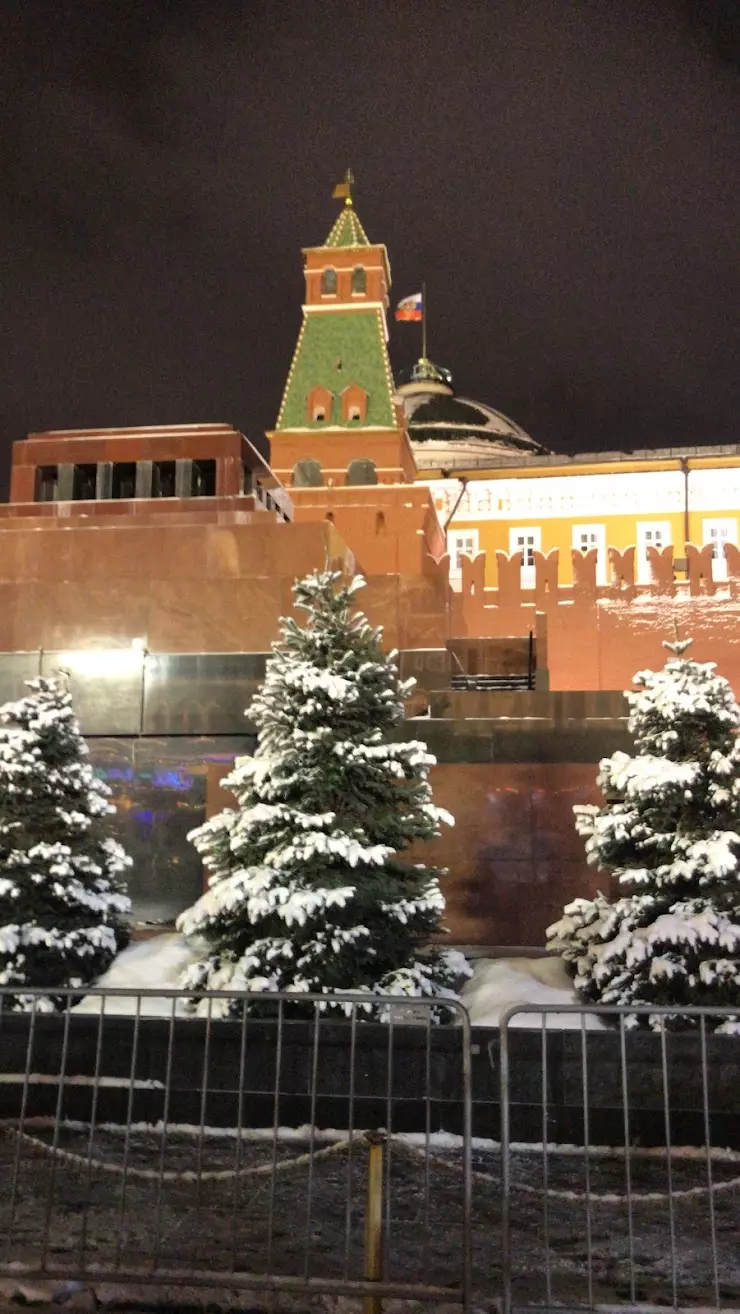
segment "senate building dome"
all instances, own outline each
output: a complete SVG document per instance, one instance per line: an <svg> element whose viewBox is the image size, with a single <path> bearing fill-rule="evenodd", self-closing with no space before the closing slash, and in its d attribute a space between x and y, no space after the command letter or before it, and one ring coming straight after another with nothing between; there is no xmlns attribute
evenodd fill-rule
<svg viewBox="0 0 740 1314"><path fill-rule="evenodd" d="M422 357L410 370L399 376L396 387L396 400L402 404L407 418L409 435L419 471L434 469L450 470L499 464L507 460L519 460L526 455L548 455L548 450L529 436L523 428L498 411L480 402L457 396L453 387L451 372Z"/></svg>

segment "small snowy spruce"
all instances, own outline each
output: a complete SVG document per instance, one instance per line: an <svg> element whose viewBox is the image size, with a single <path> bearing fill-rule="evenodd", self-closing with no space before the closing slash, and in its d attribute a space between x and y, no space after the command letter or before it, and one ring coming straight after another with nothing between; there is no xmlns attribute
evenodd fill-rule
<svg viewBox="0 0 740 1314"><path fill-rule="evenodd" d="M64 997L54 996L54 987L84 988L102 974L129 938L127 918L131 904L119 878L131 861L118 843L106 834L105 818L115 810L108 800L109 789L95 777L66 686L52 679L40 678L28 682L30 693L21 700L0 707L0 986L19 989L4 998L5 1007L20 1009L31 1007L32 996L23 994L23 987L42 988L49 993L38 998L36 1007L43 1012L64 1006Z"/></svg>
<svg viewBox="0 0 740 1314"><path fill-rule="evenodd" d="M642 671L633 678L637 690L626 694L630 708L629 728L638 751L635 757L620 751L601 761L598 783L606 799L605 807L576 806L576 829L586 837L587 860L602 870L612 869L624 894L613 903L600 893L594 900L578 899L565 908L563 918L548 929L549 947L562 953L575 977L575 987L584 1000L612 1005L719 1006L739 1009L736 1021L716 1018L708 1024L726 1032L740 1032L740 710L727 681L715 674L714 663L699 663L683 656L690 641L664 644L673 654L661 671Z"/></svg>
<svg viewBox="0 0 740 1314"><path fill-rule="evenodd" d="M208 892L178 919L178 929L206 948L206 956L184 973L183 984L198 996L213 989L331 993L353 991L451 999L455 982L469 973L461 954L436 950L419 955L419 947L441 928L444 901L436 869L402 860L399 854L413 841L437 836L439 823L453 818L432 804L428 773L435 760L420 741L390 742L388 735L403 718L403 704L415 682L400 682L394 654L383 655L379 634L353 606L354 593L365 584L360 577L345 585L339 573L325 570L295 582L295 606L307 615L303 626L284 618L261 688L248 711L259 732L255 758L240 759L224 782L238 800L238 810L227 809L190 834L212 877Z"/></svg>

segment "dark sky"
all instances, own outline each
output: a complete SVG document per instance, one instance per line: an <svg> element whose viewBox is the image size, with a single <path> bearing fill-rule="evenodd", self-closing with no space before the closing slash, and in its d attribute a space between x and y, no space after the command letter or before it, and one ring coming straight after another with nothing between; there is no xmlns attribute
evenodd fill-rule
<svg viewBox="0 0 740 1314"><path fill-rule="evenodd" d="M323 241L337 209L329 193L349 162L357 175L357 209L371 238L390 248L394 301L428 283L430 355L452 369L459 391L500 407L556 451L739 440L738 280L740 3L735 0L191 0L135 3L5 0L0 7L0 284L0 438L3 448L32 428L230 420L255 440L274 420L299 321L302 286L300 246ZM416 326L393 326L391 348L396 369L419 352Z"/></svg>

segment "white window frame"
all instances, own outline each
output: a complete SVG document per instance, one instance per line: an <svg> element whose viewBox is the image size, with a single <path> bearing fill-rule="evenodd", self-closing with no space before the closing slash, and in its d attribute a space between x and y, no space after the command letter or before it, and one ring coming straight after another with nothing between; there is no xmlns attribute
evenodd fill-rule
<svg viewBox="0 0 740 1314"><path fill-rule="evenodd" d="M479 545L479 529L457 529L447 531L447 548L450 559L450 579L454 581L460 581L462 576L462 567L461 558L464 554L474 559L480 550Z"/></svg>
<svg viewBox="0 0 740 1314"><path fill-rule="evenodd" d="M522 551L521 582L521 588L530 588L535 586L536 574L534 560L528 561L528 552L532 554L536 551L542 551L542 529L538 526L510 527L509 534L509 555ZM532 540L525 545L520 540Z"/></svg>
<svg viewBox="0 0 740 1314"><path fill-rule="evenodd" d="M596 583L600 586L605 585L607 581L607 569L606 564L607 550L605 525L596 523L576 524L572 526L572 548L583 552L595 547L597 551L596 576ZM588 540L585 544L584 539Z"/></svg>
<svg viewBox="0 0 740 1314"><path fill-rule="evenodd" d="M738 525L736 517L711 517L702 520L703 545L712 544L713 548L712 574L714 580L719 582L726 581L728 577L727 563L724 553L719 551L720 544L726 542L738 544Z"/></svg>
<svg viewBox="0 0 740 1314"><path fill-rule="evenodd" d="M653 521L638 521L637 526L637 583L648 584L652 582L652 571L647 555L647 550L649 546L661 548L672 545L671 524L669 520L657 520Z"/></svg>

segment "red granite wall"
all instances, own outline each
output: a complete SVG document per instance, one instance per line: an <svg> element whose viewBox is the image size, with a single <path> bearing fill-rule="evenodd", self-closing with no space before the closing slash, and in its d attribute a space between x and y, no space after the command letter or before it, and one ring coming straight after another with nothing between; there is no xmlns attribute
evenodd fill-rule
<svg viewBox="0 0 740 1314"><path fill-rule="evenodd" d="M455 943L507 946L543 946L546 927L560 915L564 903L577 896L608 888L608 877L586 866L583 840L575 832L572 805L599 802L595 764L522 764L510 765L449 763L436 766L431 774L435 803L449 810L455 818L455 827L444 826L441 838L411 849L413 859L449 868L442 883L447 901L446 924ZM208 765L207 812L209 817L235 801L219 783L232 767L220 763Z"/></svg>

